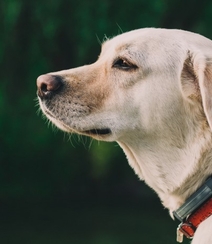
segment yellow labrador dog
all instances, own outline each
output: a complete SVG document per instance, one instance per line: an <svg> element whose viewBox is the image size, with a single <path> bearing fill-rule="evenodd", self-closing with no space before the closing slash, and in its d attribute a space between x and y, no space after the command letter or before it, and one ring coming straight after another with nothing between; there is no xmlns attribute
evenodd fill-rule
<svg viewBox="0 0 212 244"><path fill-rule="evenodd" d="M72 69L49 73L41 76L37 79L38 95L41 109L48 119L61 129L69 133L76 133L92 137L98 140L109 141L117 141L124 151L128 159L130 165L138 176L157 192L164 206L169 209L172 216L179 219L181 223L177 231L177 238L180 243L183 237L193 238L192 244L212 244L212 197L212 110L212 41L200 35L180 30L173 30L146 28L125 33L104 42L100 56L95 63Z"/></svg>

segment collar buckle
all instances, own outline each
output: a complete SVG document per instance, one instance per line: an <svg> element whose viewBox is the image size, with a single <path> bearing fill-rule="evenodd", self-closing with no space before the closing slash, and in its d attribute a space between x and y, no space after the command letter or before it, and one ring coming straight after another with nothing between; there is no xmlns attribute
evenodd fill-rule
<svg viewBox="0 0 212 244"><path fill-rule="evenodd" d="M181 232L180 227L181 224L180 224L177 229L176 236L176 240L177 242L182 243L183 241L183 237L185 235Z"/></svg>
<svg viewBox="0 0 212 244"><path fill-rule="evenodd" d="M177 231L177 242L182 243L183 241L183 236L185 235L188 239L192 239L196 229L196 227L194 227L191 223L187 222L183 222L185 223L182 223L178 226Z"/></svg>

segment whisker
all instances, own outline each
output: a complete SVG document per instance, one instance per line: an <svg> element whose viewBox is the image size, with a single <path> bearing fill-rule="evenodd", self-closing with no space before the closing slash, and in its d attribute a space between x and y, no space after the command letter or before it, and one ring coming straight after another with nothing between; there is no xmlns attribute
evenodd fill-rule
<svg viewBox="0 0 212 244"><path fill-rule="evenodd" d="M96 33L96 36L97 40L101 47L102 43L100 39Z"/></svg>
<svg viewBox="0 0 212 244"><path fill-rule="evenodd" d="M120 34L124 33L124 32L118 23L115 24L117 25L119 29L118 34ZM120 31L120 32L119 33L119 31Z"/></svg>

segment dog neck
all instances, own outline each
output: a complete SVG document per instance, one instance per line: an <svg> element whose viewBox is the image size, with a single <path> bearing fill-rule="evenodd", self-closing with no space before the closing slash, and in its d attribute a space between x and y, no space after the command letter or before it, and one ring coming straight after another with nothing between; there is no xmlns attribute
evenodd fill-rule
<svg viewBox="0 0 212 244"><path fill-rule="evenodd" d="M118 142L124 151L128 159L130 165L138 176L148 184L159 196L164 206L169 209L171 215L172 217L172 212L179 208L186 200L189 196L197 190L212 173L212 166L210 166L212 156L211 143L212 141L210 132L206 132L204 136L200 137L189 144L191 146L180 148L169 145L171 145L169 140L160 141L154 140L152 144L143 143L141 146L138 142L140 140L133 142L128 140L127 142Z"/></svg>
<svg viewBox="0 0 212 244"><path fill-rule="evenodd" d="M165 147L163 143L163 151L159 144L151 147L143 145L142 146L137 143L129 143L118 142L124 151L132 168L134 169L139 178L145 181L159 196L164 206L169 209L171 217L173 218L173 212L182 206L190 196L196 192L204 183L207 178L212 174L211 157L212 159L211 141L211 133L208 132L200 139L193 143L190 147L183 150L178 148L172 148L167 144ZM198 217L200 221L198 225L203 221L204 221L202 226L207 229L208 215L212 210L211 206L212 202L211 200L207 208L206 219L204 214L200 214ZM193 243L200 243L198 237L203 229L198 227ZM184 234L178 229L177 232L177 241L182 242ZM196 142L203 146L200 147L196 147Z"/></svg>

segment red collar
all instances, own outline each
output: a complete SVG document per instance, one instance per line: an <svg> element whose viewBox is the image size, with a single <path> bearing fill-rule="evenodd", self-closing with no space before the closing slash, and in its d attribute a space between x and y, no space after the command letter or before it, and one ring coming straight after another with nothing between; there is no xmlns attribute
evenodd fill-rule
<svg viewBox="0 0 212 244"><path fill-rule="evenodd" d="M212 215L212 198L210 198L194 212L190 215L178 226L177 231L177 240L178 242L182 242L183 240L183 236L184 234L187 238L192 239L196 230L200 223L201 223L205 220Z"/></svg>
<svg viewBox="0 0 212 244"><path fill-rule="evenodd" d="M192 194L180 208L173 212L174 216L181 221L181 224L178 226L177 231L177 241L182 243L184 234L187 238L192 239L197 228L202 222L212 215L212 177L209 177L206 181L196 192Z"/></svg>

